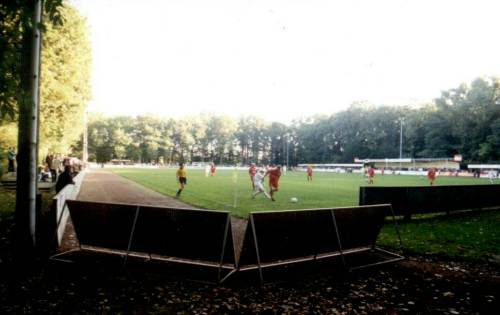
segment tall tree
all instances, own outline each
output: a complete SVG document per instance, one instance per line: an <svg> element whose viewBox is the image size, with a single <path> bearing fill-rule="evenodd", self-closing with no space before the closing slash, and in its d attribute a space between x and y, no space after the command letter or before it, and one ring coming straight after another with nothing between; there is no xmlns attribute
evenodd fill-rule
<svg viewBox="0 0 500 315"><path fill-rule="evenodd" d="M84 112L91 95L90 79L91 75L91 51L87 23L72 6L65 5L60 8L60 13L64 20L64 24L48 24L43 37L40 118L40 145L39 149L41 154L54 153L58 152L67 153L72 145L78 140L82 133Z"/></svg>
<svg viewBox="0 0 500 315"><path fill-rule="evenodd" d="M17 115L19 107L20 93L22 85L22 80L23 66L25 69L32 58L24 59L23 56L30 57L31 51L31 43L29 42L34 26L32 21L35 0L12 0L12 1L0 1L0 107L0 120L8 116L13 120ZM43 8L46 18L50 23L46 24L62 24L63 18L60 12L62 6L63 0L45 0Z"/></svg>

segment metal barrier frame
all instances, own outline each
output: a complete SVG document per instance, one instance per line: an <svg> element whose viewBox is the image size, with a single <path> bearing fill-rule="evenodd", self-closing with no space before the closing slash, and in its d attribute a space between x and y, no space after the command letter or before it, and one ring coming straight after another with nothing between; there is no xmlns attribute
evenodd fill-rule
<svg viewBox="0 0 500 315"><path fill-rule="evenodd" d="M150 261L160 261L183 264L206 267L217 268L217 283L222 283L233 274L237 271L237 262L235 258L234 264L224 264L225 249L230 231L229 229L231 224L229 212L225 212L228 214L225 225L221 251L220 255L220 259L218 263L175 257L169 257L161 255L155 255L151 253L144 253L131 251L131 247L141 206L153 207L149 205L135 205L136 209L133 223L130 232L127 250L118 250L110 248L91 246L79 243L79 248L66 251L49 257L50 260L68 263L75 263L75 261L67 259L61 258L68 254L80 251L96 252L114 255L118 255L123 257L123 266L126 266L129 256L141 258L146 258ZM65 202L56 227L55 237L57 237L57 233L64 211L70 211ZM118 203L112 203L97 202L100 204L121 205ZM197 211L206 211L208 210L188 209L184 210ZM223 276L224 270L229 271ZM185 209L175 208L177 210L183 210ZM156 208L161 208L163 207L153 206ZM173 208L164 208L168 210ZM216 211L220 213L225 211ZM234 254L234 247L233 249L233 256Z"/></svg>
<svg viewBox="0 0 500 315"><path fill-rule="evenodd" d="M343 250L342 244L334 211L337 209L352 208L360 208L355 206L356 207L350 207L334 208L330 209L336 238L339 247L339 251L320 254L316 253L312 255L301 257L287 259L271 262L262 263L260 257L260 250L258 244L257 236L253 214L259 212L251 212L249 218L249 223L252 233L253 242L257 260L257 265L248 265L242 266L238 264L238 271L249 271L257 269L259 273L259 278L262 285L264 282L263 269L301 263L340 256L341 258L343 266L350 272L360 269L396 262L404 259L404 256L386 250L376 246L376 245ZM367 252L370 251L375 251L391 257L391 258L378 262L366 264L358 266L348 266L345 257L350 254ZM401 246L402 242L399 230L391 204L384 204L382 205L378 205L360 206L361 208L375 206L388 206L392 212L393 222ZM326 209L300 209L302 210L266 211L267 213L280 212L305 211L324 210Z"/></svg>
<svg viewBox="0 0 500 315"><path fill-rule="evenodd" d="M264 269L269 268L318 260L336 257L340 257L343 267L350 272L359 269L395 262L405 258L400 255L378 247L374 244L367 246L345 249L340 236L335 210L340 209L379 207L385 206L389 208L393 218L393 223L401 246L402 244L401 237L392 206L388 204L356 207L351 207L320 209L286 210L282 211L264 211L270 213L279 212L329 210L331 215L332 224L333 228L332 232L339 250L325 253L319 253L316 249L314 254L306 256L290 258L269 262L262 262L257 234L256 223L254 217L255 212L251 212L249 218L246 229L242 232L246 234L248 229L250 229L252 240L249 240L253 245L255 252L257 263L240 266L241 252L237 260L236 250L233 245L234 263L226 264L224 262L225 252L230 231L231 219L229 212L221 211L216 211L227 213L227 218L225 223L219 261L215 263L207 261L175 257L169 257L152 253L136 252L131 250L137 223L140 213L142 207L162 208L162 207L143 205L128 205L129 206L136 206L134 218L130 231L126 250L119 250L87 245L79 243L79 248L59 253L49 258L52 260L66 262L75 262L62 257L76 251L83 251L96 252L108 254L118 255L123 257L123 266L126 266L129 256L147 259L149 261L161 261L207 267L213 268L217 268L217 279L216 283L222 283L235 273L245 271L258 270L260 282L264 284ZM391 258L382 261L356 266L348 266L346 259L347 255L364 252L378 252ZM64 212L67 208L66 201L57 223L56 234ZM207 210L185 209L173 208L176 210L205 211ZM115 203L111 204L98 202L98 204L121 205L127 205L123 204ZM239 250L243 251L244 246Z"/></svg>
<svg viewBox="0 0 500 315"><path fill-rule="evenodd" d="M61 245L62 239L66 225L67 220L68 216L64 217L63 215L67 207L66 200L76 198L79 193L86 171L82 169L73 179L75 183L74 185L70 184L66 185L63 189L52 198L52 203L55 211L56 223L57 228L55 237L57 238L58 245ZM58 229L61 228L61 230Z"/></svg>

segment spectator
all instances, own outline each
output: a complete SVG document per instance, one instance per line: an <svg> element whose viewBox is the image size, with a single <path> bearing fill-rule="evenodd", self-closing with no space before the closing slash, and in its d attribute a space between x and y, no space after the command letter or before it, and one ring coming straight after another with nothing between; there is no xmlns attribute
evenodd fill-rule
<svg viewBox="0 0 500 315"><path fill-rule="evenodd" d="M56 179L58 175L64 171L64 167L62 164L62 159L60 154L55 154L57 155L54 155L52 163L53 163L52 166L56 173Z"/></svg>
<svg viewBox="0 0 500 315"><path fill-rule="evenodd" d="M480 171L479 169L475 169L473 174L475 175L472 177L476 178L480 178Z"/></svg>
<svg viewBox="0 0 500 315"><path fill-rule="evenodd" d="M57 180L56 185L56 193L59 193L66 185L70 184L74 184L71 167L72 166L66 165L64 169L64 172L60 174Z"/></svg>
<svg viewBox="0 0 500 315"><path fill-rule="evenodd" d="M58 170L60 166L60 162L56 154L56 156L51 155L51 162L49 165L52 176L52 182L56 182L56 181L58 174Z"/></svg>
<svg viewBox="0 0 500 315"><path fill-rule="evenodd" d="M51 167L54 156L52 154L48 154L46 157L45 162L49 167L50 169Z"/></svg>
<svg viewBox="0 0 500 315"><path fill-rule="evenodd" d="M40 181L45 182L50 181L51 177L51 172L47 164L46 163L44 167L40 167Z"/></svg>
<svg viewBox="0 0 500 315"><path fill-rule="evenodd" d="M14 165L16 158L16 153L14 148L13 147L9 147L8 152L8 172L15 172L15 165Z"/></svg>

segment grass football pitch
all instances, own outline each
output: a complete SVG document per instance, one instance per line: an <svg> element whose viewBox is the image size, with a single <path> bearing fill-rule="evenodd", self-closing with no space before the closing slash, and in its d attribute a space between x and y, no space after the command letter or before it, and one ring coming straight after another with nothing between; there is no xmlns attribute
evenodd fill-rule
<svg viewBox="0 0 500 315"><path fill-rule="evenodd" d="M251 198L252 189L250 179L246 171L218 170L215 177L205 177L204 170L191 170L187 169L188 182L179 200L200 208L231 211L234 216L245 217L251 211L296 209L323 208L358 205L359 186L369 185L361 174L344 174L315 172L311 183L306 181L306 172L288 172L281 177L279 190L275 196L276 201L272 202L260 193L255 200ZM177 169L114 169L113 172L158 192L170 196L174 196L178 188L175 175ZM376 175L374 186L412 186L429 185L426 177L405 175ZM488 179L481 179L458 177L443 177L437 177L436 185L471 184L489 184ZM297 198L298 202L294 203L290 202L291 197ZM265 185L268 189L268 181L266 176Z"/></svg>

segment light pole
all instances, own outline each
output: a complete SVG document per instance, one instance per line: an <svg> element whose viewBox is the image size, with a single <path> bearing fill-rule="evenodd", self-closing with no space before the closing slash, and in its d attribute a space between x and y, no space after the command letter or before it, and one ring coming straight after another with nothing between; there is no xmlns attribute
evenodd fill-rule
<svg viewBox="0 0 500 315"><path fill-rule="evenodd" d="M286 166L288 170L289 167L289 134L286 134Z"/></svg>
<svg viewBox="0 0 500 315"><path fill-rule="evenodd" d="M399 122L400 120L400 148L399 152L400 166L400 171L401 169L401 160L403 155L402 151L403 145L403 129L404 117L400 117Z"/></svg>
<svg viewBox="0 0 500 315"><path fill-rule="evenodd" d="M404 118L400 118L400 151L399 158L402 159L402 154L403 138L403 126Z"/></svg>
<svg viewBox="0 0 500 315"><path fill-rule="evenodd" d="M87 118L87 111L86 108L83 114L84 127L83 134L83 140L82 157L82 161L85 169L86 167L87 169L88 161L88 131L87 127L88 123Z"/></svg>

